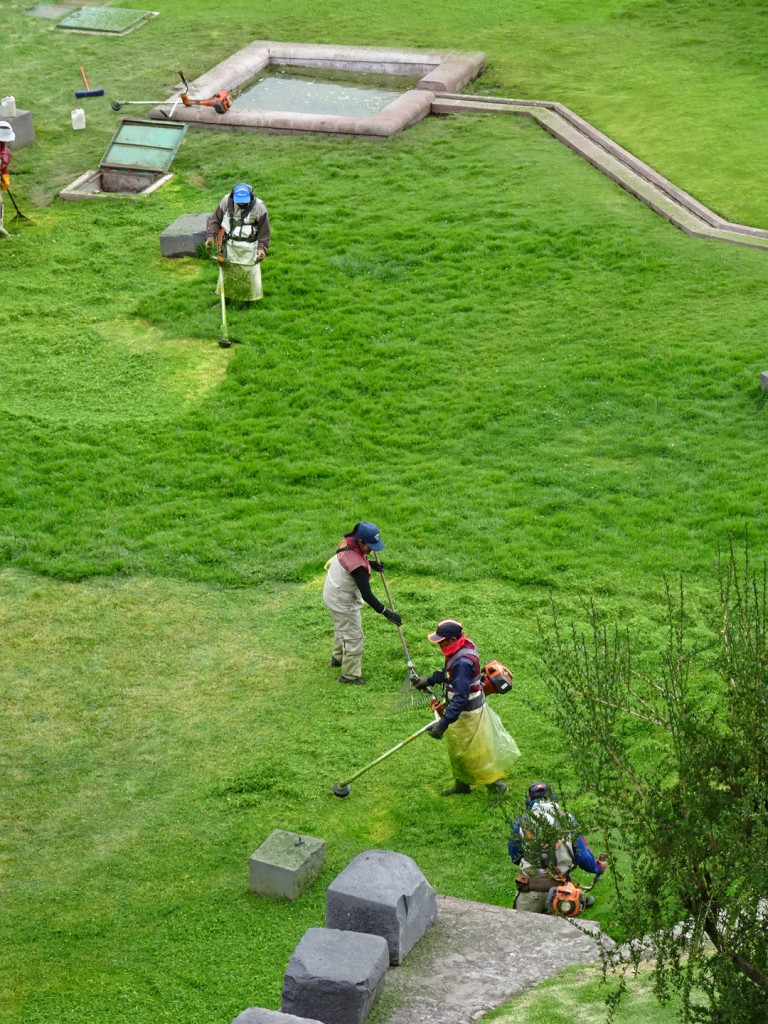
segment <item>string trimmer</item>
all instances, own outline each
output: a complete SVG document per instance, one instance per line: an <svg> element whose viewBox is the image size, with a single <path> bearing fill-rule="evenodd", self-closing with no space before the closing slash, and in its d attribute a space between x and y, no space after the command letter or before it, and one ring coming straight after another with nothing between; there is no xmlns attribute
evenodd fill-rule
<svg viewBox="0 0 768 1024"><path fill-rule="evenodd" d="M218 90L212 97L194 100L188 97L189 86L183 72L179 69L178 73L183 83L183 89L173 103L170 114L160 110L167 119L172 118L180 101L185 106L204 106L213 108L217 114L225 114L232 104L232 95L226 90ZM143 105L158 106L165 105L167 101L119 101L113 100L110 107L117 112L125 105Z"/></svg>
<svg viewBox="0 0 768 1024"><path fill-rule="evenodd" d="M223 244L220 237L218 245L217 264L218 262L218 282L221 304L221 335L218 341L219 346L223 348L229 348L237 339L229 338L226 310L226 301L223 268L224 259L223 248Z"/></svg>
<svg viewBox="0 0 768 1024"><path fill-rule="evenodd" d="M426 731L432 723L429 722L364 767L359 770L343 782L335 782L332 788L334 795L341 798L345 798L350 794L351 788L351 783L360 776L405 746ZM439 718L437 710L434 710L434 720Z"/></svg>

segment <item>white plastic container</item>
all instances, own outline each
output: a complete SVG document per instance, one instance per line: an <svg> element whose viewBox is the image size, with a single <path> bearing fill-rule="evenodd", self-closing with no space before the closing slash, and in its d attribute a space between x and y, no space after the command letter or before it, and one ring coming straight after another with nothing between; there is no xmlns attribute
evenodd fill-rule
<svg viewBox="0 0 768 1024"><path fill-rule="evenodd" d="M13 95L5 95L0 102L0 116L3 118L14 118L17 113L15 98Z"/></svg>
<svg viewBox="0 0 768 1024"><path fill-rule="evenodd" d="M85 120L85 114L84 109L80 107L76 107L71 113L71 118L72 128L75 130L84 129L86 125Z"/></svg>

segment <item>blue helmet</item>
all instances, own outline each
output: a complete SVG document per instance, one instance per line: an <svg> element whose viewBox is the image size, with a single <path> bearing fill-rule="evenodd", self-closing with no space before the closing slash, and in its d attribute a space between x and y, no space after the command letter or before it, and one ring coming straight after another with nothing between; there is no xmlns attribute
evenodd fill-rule
<svg viewBox="0 0 768 1024"><path fill-rule="evenodd" d="M243 183L237 183L232 190L232 197L234 202L240 204L249 204L253 198L253 191L250 185Z"/></svg>
<svg viewBox="0 0 768 1024"><path fill-rule="evenodd" d="M374 524L365 520L356 524L353 533L355 539L364 543L373 551L380 551L384 545L380 538L379 528Z"/></svg>

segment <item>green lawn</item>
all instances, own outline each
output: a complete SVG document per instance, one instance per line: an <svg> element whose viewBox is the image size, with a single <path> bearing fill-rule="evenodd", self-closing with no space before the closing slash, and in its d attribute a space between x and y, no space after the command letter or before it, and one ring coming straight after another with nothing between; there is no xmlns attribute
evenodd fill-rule
<svg viewBox="0 0 768 1024"><path fill-rule="evenodd" d="M552 595L569 609L586 592L641 632L659 629L662 574L685 574L695 614L705 606L718 544L749 526L753 559L768 551L763 479L766 415L758 374L767 367L768 253L684 237L524 118L486 116L430 119L387 143L189 131L165 188L139 201L61 203L62 185L99 162L118 121L108 100L167 96L182 66L190 80L253 38L485 50L489 67L473 91L564 102L726 217L768 227L768 134L761 90L768 47L763 3L707 0L429 4L234 3L224 8L160 0L160 16L126 38L69 35L5 2L1 87L34 113L37 144L14 155L12 190L34 224L0 246L4 325L0 350L0 693L1 697L0 1020L15 1023L226 1024L246 1005L278 1006L285 961L306 927L323 923L323 888L356 852L377 845L413 855L438 891L510 906L514 897L503 816L481 795L450 803L436 796L448 775L445 749L425 738L360 780L347 801L333 799L330 786L415 729L420 716L394 714L405 663L393 629L367 613L366 688L343 693L326 669L331 627L320 599L324 564L344 530L363 517L381 526L389 579L419 669L437 665L425 635L439 617L459 616L482 649L515 669L516 691L494 703L521 747L512 806L533 776L570 780L566 750L537 674L537 628ZM265 301L230 318L240 346L219 350L214 264L161 258L157 234L181 213L208 211L238 179L251 181L270 209L274 242L264 269ZM275 826L322 836L329 843L323 878L295 904L272 904L247 893L247 857ZM106 98L87 101L87 131L68 128L81 63ZM596 915L611 929L610 888L600 891ZM572 805L591 828L589 794Z"/></svg>

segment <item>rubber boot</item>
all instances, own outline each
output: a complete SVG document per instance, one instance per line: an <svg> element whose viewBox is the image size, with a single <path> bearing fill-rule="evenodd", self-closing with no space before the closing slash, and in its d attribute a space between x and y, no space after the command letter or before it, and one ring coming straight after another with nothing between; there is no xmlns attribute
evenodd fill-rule
<svg viewBox="0 0 768 1024"><path fill-rule="evenodd" d="M455 795L469 794L472 790L471 786L459 780L455 780L452 788L442 791L440 795L444 797Z"/></svg>
<svg viewBox="0 0 768 1024"><path fill-rule="evenodd" d="M503 780L499 779L487 785L488 791L492 793L503 794L507 792L508 788L506 784Z"/></svg>

